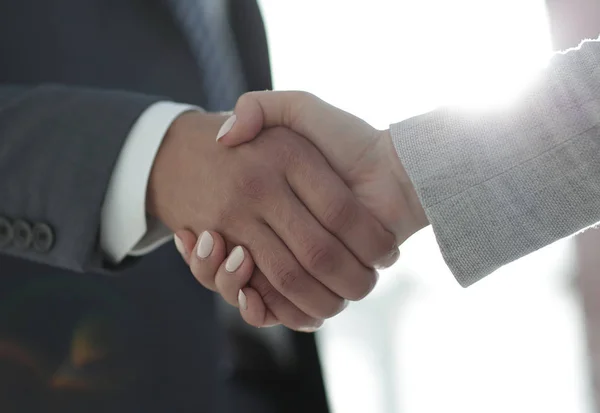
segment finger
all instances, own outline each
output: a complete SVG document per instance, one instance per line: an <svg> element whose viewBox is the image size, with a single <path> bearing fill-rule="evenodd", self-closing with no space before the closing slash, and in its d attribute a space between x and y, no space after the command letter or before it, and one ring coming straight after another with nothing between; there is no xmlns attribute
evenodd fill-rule
<svg viewBox="0 0 600 413"><path fill-rule="evenodd" d="M241 289L249 288L257 294L259 299L251 298L248 312L244 316L251 325L258 327L266 327L281 324L295 330L313 330L323 324L322 319L309 316L276 290L259 268L255 268L249 283ZM221 274L215 278L219 291L222 291L228 302L232 303L232 288L223 284L234 284L238 282L231 279L231 274ZM249 265L248 259L252 260L252 254L244 247L244 259L238 270L233 272L240 271L244 265ZM266 225L262 231L272 234L279 243L280 241ZM260 236L255 238L253 245L261 245ZM233 244L227 241L226 249L234 250ZM231 264L230 269L235 268L235 264ZM273 254L277 254L276 247ZM212 236L216 239L218 234ZM240 262L239 257L235 261ZM237 298L239 301L239 290ZM227 265L222 263L222 267ZM227 237L234 239L236 237Z"/></svg>
<svg viewBox="0 0 600 413"><path fill-rule="evenodd" d="M255 291L265 307L266 312L262 321L257 316L257 321L249 324L259 327L274 325L280 323L291 329L296 330L317 328L323 324L323 319L311 317L301 310L275 289L265 275L256 269L250 281L250 288ZM258 300L252 300L248 302L248 309L255 307L253 303ZM247 291L247 287L242 290Z"/></svg>
<svg viewBox="0 0 600 413"><path fill-rule="evenodd" d="M277 324L264 323L264 319L269 317L264 315L267 310L259 293L251 287L245 287L238 292L238 306L242 317L247 324L257 327L270 327ZM299 328L294 331L307 332L313 332L319 329L322 324L322 322L317 325Z"/></svg>
<svg viewBox="0 0 600 413"><path fill-rule="evenodd" d="M248 251L243 246L236 246L230 253L226 260L219 266L215 279L216 288L226 302L234 306L238 306L238 300L239 292L243 287L247 285L251 277L255 267L254 262Z"/></svg>
<svg viewBox="0 0 600 413"><path fill-rule="evenodd" d="M390 232L357 200L342 179L332 171L329 164L317 150L313 150L309 161L295 153L290 159L301 159L294 163L293 174L288 174L288 178L298 196L324 227L337 236L364 265L372 267L386 267L385 262L396 247L396 236ZM331 106L317 98L301 92L252 92L241 97L236 106L236 115L224 123L221 133L228 131L221 141L231 146L253 139L263 128L281 125L289 127L299 126L289 118L309 116L311 121L316 115L313 108L324 106L326 115L353 123L362 121ZM366 124L362 124L364 131L360 136L360 148L369 147L363 135L375 130ZM265 139L276 138L280 128L275 128L263 133ZM353 151L344 141L342 158L348 156L348 151ZM339 156L340 141L333 138L337 146L335 154ZM313 139L321 140L320 131L314 131ZM361 129L357 127L347 132L356 134ZM341 136L329 134L326 139L332 140L332 136ZM339 128L347 128L344 124ZM302 126L301 131L307 131Z"/></svg>
<svg viewBox="0 0 600 413"><path fill-rule="evenodd" d="M323 285L340 297L351 300L360 300L374 288L377 278L376 272L372 269L364 266L340 241L323 228L290 189L290 193L278 197L278 202L263 218L293 253L295 257L305 270ZM263 270L267 276L274 275L273 285L300 308L305 311L307 307L300 306L301 294L297 294L298 286L273 272ZM318 305L309 295L302 303L303 306ZM306 313L315 316L326 318L332 316L321 313ZM255 260L259 257L254 253ZM311 303L305 300L311 298ZM335 308L340 311L340 306ZM289 277L288 273L283 277ZM337 304L344 304L338 301Z"/></svg>
<svg viewBox="0 0 600 413"><path fill-rule="evenodd" d="M262 131L263 119L262 113L259 106L253 101L249 104L240 106L240 102L238 99L238 105L240 108L240 116L234 113L225 121L218 132L216 140L226 146L233 147L252 140Z"/></svg>
<svg viewBox="0 0 600 413"><path fill-rule="evenodd" d="M237 297L240 313L245 322L256 327L267 327L279 324L273 315L267 309L259 293L251 287L244 287L238 291L238 297Z"/></svg>
<svg viewBox="0 0 600 413"><path fill-rule="evenodd" d="M248 324L257 327L268 327L282 324L273 313L260 298L260 303L253 304L250 308L249 318L253 322ZM253 271L249 282L243 288L249 288L256 292L257 291L248 286L254 283L256 286L256 278L266 280L266 278L259 268L257 268L249 252L245 249L253 264ZM236 245L230 241L226 241L226 247L228 251L233 251ZM287 305L292 306L294 311L300 311L282 296L281 298L281 302ZM238 308L239 306L239 301L240 297L238 291ZM306 315L300 312L305 318Z"/></svg>
<svg viewBox="0 0 600 413"><path fill-rule="evenodd" d="M289 328L296 330L301 329L311 329L319 326L323 324L323 320L311 317L304 312L277 291L262 272L255 266L254 271L247 286L243 289L249 288L258 294L258 299L253 298L250 300L249 311L245 315L251 325L258 327L267 327L282 324ZM260 234L264 232L272 234L271 229L266 226L259 231L254 231L254 233ZM248 257L252 257L247 248L243 250L248 252ZM255 236L255 239L260 239L260 236ZM237 299L239 300L239 291Z"/></svg>
<svg viewBox="0 0 600 413"><path fill-rule="evenodd" d="M364 265L372 268L376 266L381 267L383 263L397 248L395 235L386 229L355 196L344 181L333 171L328 163L316 149L310 145L306 144L296 150L294 154L290 155L286 170L286 177L295 194L324 228L337 237L360 261ZM265 138L269 139L281 129L277 128L265 132Z"/></svg>
<svg viewBox="0 0 600 413"><path fill-rule="evenodd" d="M206 287L214 291L218 290L216 286L217 282L221 284L217 279L214 268L226 266L224 262L226 248L224 239L217 232L209 232L214 244L208 258L201 260L196 251L203 250L202 256L206 255L208 246L199 247L202 234L196 245L194 242L194 235L190 230L177 231L177 235L183 242L184 248L187 252L187 256L192 263L194 276ZM271 306L283 319L286 326L297 331L313 330L322 325L322 320L313 319L305 314L274 289L261 271L255 268L252 285L257 287L268 300ZM261 295L255 288L244 287L248 292L247 310L240 309L242 316L247 323L256 327L269 327L282 323L265 304ZM234 272L238 273L247 263L248 258L252 260L249 252L239 269ZM214 287L210 279L210 274L214 274ZM229 291L231 287L221 287ZM240 305L237 300L235 305ZM239 300L239 292L236 299ZM231 299L226 300L231 303Z"/></svg>
<svg viewBox="0 0 600 413"><path fill-rule="evenodd" d="M217 272L227 253L225 241L219 233L212 231L204 231L200 236L194 248L190 254L190 268L196 279L205 287L213 291L217 291L215 279Z"/></svg>
<svg viewBox="0 0 600 413"><path fill-rule="evenodd" d="M367 123L359 118L329 104L309 93L296 91L263 91L246 93L239 98L234 111L236 117L230 123L228 132L218 141L228 146L233 146L254 139L261 130L281 126L291 129L303 136L313 143L328 160L336 171L343 172L350 170L355 163L361 156L370 143L376 140L377 131ZM340 138L344 139L344 144L340 145Z"/></svg>
<svg viewBox="0 0 600 413"><path fill-rule="evenodd" d="M251 280L251 284L261 295L266 305L282 323L286 324L283 318L271 304L279 304L279 296L284 297L302 312L315 319L321 319L330 317L338 313L344 307L344 300L332 292L312 276L307 273L289 249L267 224L262 224L260 228L255 229L251 228L253 238L251 243L246 245L257 266L261 270L263 277L257 285L258 274L254 274ZM232 235L231 239L235 239Z"/></svg>
<svg viewBox="0 0 600 413"><path fill-rule="evenodd" d="M197 240L196 235L191 231L186 229L182 229L184 230L177 231L174 236L174 241L176 248L188 266L189 264L190 252L192 251Z"/></svg>
<svg viewBox="0 0 600 413"><path fill-rule="evenodd" d="M396 247L388 256L384 258L377 264L375 268L382 269L388 268L395 264L399 258L400 256L400 250Z"/></svg>

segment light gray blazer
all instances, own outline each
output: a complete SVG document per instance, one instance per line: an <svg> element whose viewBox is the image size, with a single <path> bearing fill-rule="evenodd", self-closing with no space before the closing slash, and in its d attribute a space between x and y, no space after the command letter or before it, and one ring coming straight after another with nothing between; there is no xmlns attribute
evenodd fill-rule
<svg viewBox="0 0 600 413"><path fill-rule="evenodd" d="M541 78L524 95L518 104L508 109L475 113L445 108L393 125L391 131L397 152L413 183L431 224L445 260L461 285L468 286L506 264L556 241L600 222L600 39L583 43L579 49L555 56Z"/></svg>

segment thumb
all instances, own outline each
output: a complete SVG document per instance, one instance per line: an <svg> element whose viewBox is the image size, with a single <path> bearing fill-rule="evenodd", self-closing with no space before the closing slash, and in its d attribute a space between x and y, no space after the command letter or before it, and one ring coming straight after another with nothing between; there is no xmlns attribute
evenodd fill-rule
<svg viewBox="0 0 600 413"><path fill-rule="evenodd" d="M363 154L365 149L375 138L377 131L366 122L323 101L310 93L295 91L265 91L245 93L238 101L233 116L226 121L219 132L217 140L227 146L235 146L253 139L264 129L275 127L286 127L305 137L318 148L338 172L344 172L350 169L358 158Z"/></svg>
<svg viewBox="0 0 600 413"><path fill-rule="evenodd" d="M229 147L233 147L252 140L262 131L264 123L262 109L258 100L253 97L249 97L250 92L241 96L238 100L234 112L223 124L219 130L216 138L217 142Z"/></svg>
<svg viewBox="0 0 600 413"><path fill-rule="evenodd" d="M238 99L233 115L225 121L217 135L217 141L227 146L232 147L253 140L263 129L280 126L292 129L290 120L285 116L297 111L297 99L293 96L303 92L277 92L265 91L263 92L250 92L243 95Z"/></svg>

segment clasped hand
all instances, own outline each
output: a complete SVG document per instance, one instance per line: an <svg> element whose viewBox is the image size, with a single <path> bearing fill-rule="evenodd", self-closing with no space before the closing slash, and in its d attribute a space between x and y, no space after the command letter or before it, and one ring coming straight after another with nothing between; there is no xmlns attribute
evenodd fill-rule
<svg viewBox="0 0 600 413"><path fill-rule="evenodd" d="M281 324L298 331L314 331L326 320L344 309L348 301L360 300L374 288L377 278L376 268L391 266L399 256L398 245L428 223L414 191L397 157L388 131L378 131L363 121L304 92L252 92L241 97L231 118L191 112L184 114L173 123L159 151L151 175L148 194L148 211L176 232L176 245L194 275L203 286L219 293L231 305L238 306L245 321L257 327Z"/></svg>

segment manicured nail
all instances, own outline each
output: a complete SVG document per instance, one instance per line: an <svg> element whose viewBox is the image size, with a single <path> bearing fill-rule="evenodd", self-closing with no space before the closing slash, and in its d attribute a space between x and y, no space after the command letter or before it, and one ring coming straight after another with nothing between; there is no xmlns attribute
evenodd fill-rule
<svg viewBox="0 0 600 413"><path fill-rule="evenodd" d="M247 300L246 296L242 290L240 288L238 295L238 304L241 310L245 311L246 309L247 311Z"/></svg>
<svg viewBox="0 0 600 413"><path fill-rule="evenodd" d="M244 259L244 252L242 247L236 246L232 251L226 262L225 269L229 272L235 272L239 268L242 263Z"/></svg>
<svg viewBox="0 0 600 413"><path fill-rule="evenodd" d="M197 255L200 259L204 259L208 257L212 253L214 242L212 235L208 231L204 231L201 236L200 241L197 248Z"/></svg>
<svg viewBox="0 0 600 413"><path fill-rule="evenodd" d="M184 245L182 240L176 235L174 235L174 241L176 248L181 255L185 257L186 253Z"/></svg>
<svg viewBox="0 0 600 413"><path fill-rule="evenodd" d="M224 136L231 130L237 119L236 115L234 114L226 120L218 132L216 140L218 141L220 139Z"/></svg>

